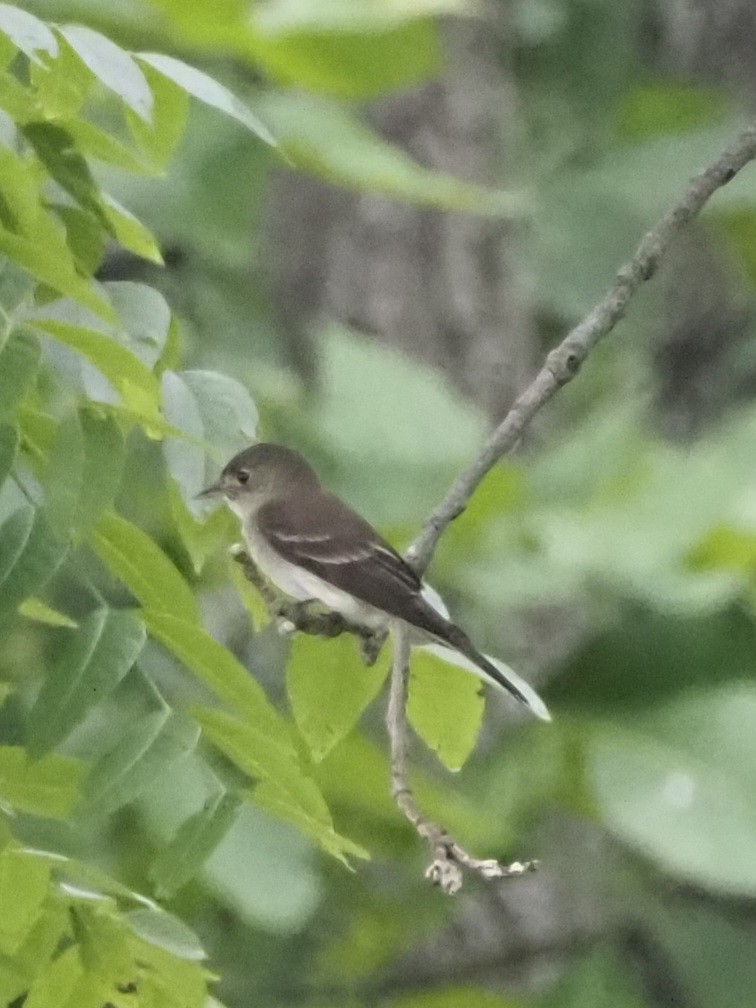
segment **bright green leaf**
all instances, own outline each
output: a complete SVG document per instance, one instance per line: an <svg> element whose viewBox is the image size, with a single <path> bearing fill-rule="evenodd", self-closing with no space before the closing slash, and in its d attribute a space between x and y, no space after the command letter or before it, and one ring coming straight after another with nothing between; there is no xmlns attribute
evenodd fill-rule
<svg viewBox="0 0 756 1008"><path fill-rule="evenodd" d="M386 676L386 663L381 661L368 669L360 659L356 642L348 634L327 641L301 634L295 638L287 668L287 687L295 720L316 761L320 761L340 740L352 730L363 711L375 697Z"/></svg>
<svg viewBox="0 0 756 1008"><path fill-rule="evenodd" d="M28 935L36 921L48 892L50 872L49 864L26 857L13 846L7 846L0 854L0 905L4 908L0 918L0 951L6 955L13 955Z"/></svg>
<svg viewBox="0 0 756 1008"><path fill-rule="evenodd" d="M163 264L162 256L156 239L148 229L132 214L112 197L107 194L103 193L101 198L100 205L115 238L124 248L149 261L159 265Z"/></svg>
<svg viewBox="0 0 756 1008"><path fill-rule="evenodd" d="M482 719L484 707L481 682L473 676L444 662L429 651L415 649L412 653L407 715L413 728L449 769L458 771L473 750Z"/></svg>
<svg viewBox="0 0 756 1008"><path fill-rule="evenodd" d="M148 607L141 615L150 633L194 673L239 716L243 718L259 732L269 736L275 748L287 754L293 754L293 746L286 726L278 713L268 700L262 688L230 651L211 637L195 621L189 622L165 610Z"/></svg>
<svg viewBox="0 0 756 1008"><path fill-rule="evenodd" d="M83 977L83 970L78 953L78 949L75 945L68 948L53 961L49 963L47 967L37 978L30 989L24 1004L26 1008L68 1008L78 982Z"/></svg>
<svg viewBox="0 0 756 1008"><path fill-rule="evenodd" d="M0 746L0 801L25 812L52 818L63 819L70 813L79 796L79 787L86 773L84 765L77 760L56 754L49 754L41 759L32 761L24 748L20 746Z"/></svg>
<svg viewBox="0 0 756 1008"><path fill-rule="evenodd" d="M41 213L36 219L33 231L23 236L0 227L0 252L36 279L62 294L74 298L106 321L113 321L114 315L112 308L100 295L90 281L81 277L77 271L64 232L52 215Z"/></svg>
<svg viewBox="0 0 756 1008"><path fill-rule="evenodd" d="M167 486L171 515L196 575L200 574L208 558L217 552L220 545L228 542L230 536L235 533L236 518L225 508L216 508L202 521L198 521L188 509L175 482L170 478ZM240 592L242 604L249 609L250 597L254 598L256 605L259 595L250 584L242 579L242 583L234 581ZM232 564L232 576L236 574L237 564ZM255 619L255 626L259 629L266 621L259 623ZM264 603L260 602L264 611ZM255 616L259 615L256 608Z"/></svg>
<svg viewBox="0 0 756 1008"><path fill-rule="evenodd" d="M52 208L65 227L67 244L78 268L84 275L93 275L99 267L103 256L108 235L103 229L100 222L91 214L74 206L65 206L55 203Z"/></svg>
<svg viewBox="0 0 756 1008"><path fill-rule="evenodd" d="M80 118L70 118L59 121L61 125L74 141L77 149L82 153L95 158L107 164L111 164L135 173L142 173L148 170L143 160L120 140L103 130Z"/></svg>
<svg viewBox="0 0 756 1008"><path fill-rule="evenodd" d="M108 696L133 665L144 644L146 636L143 624L130 612L100 608L83 620L76 634L61 635L61 642L51 666L29 715L28 744L31 755L38 756L57 746L84 718L91 708Z"/></svg>
<svg viewBox="0 0 756 1008"><path fill-rule="evenodd" d="M363 850L335 833L329 811L314 781L303 773L297 761L289 752L278 747L253 724L241 722L221 711L204 708L196 708L191 712L201 726L204 737L224 753L232 763L249 776L261 782L251 794L252 799L266 810L293 823L330 853L342 859L347 855L364 856Z"/></svg>
<svg viewBox="0 0 756 1008"><path fill-rule="evenodd" d="M150 869L150 877L160 898L171 897L188 882L193 879L236 821L240 806L240 799L234 793L220 792L206 802L204 807L182 823L174 838L161 849Z"/></svg>
<svg viewBox="0 0 756 1008"><path fill-rule="evenodd" d="M43 65L31 64L30 77L36 100L46 119L53 120L61 120L61 124L66 128L80 110L89 93L96 78L80 60L66 40L59 36L56 41L59 51L55 59L47 59Z"/></svg>
<svg viewBox="0 0 756 1008"><path fill-rule="evenodd" d="M75 629L80 625L64 614L50 607L38 599L28 597L18 608L18 613L26 618L52 627Z"/></svg>
<svg viewBox="0 0 756 1008"><path fill-rule="evenodd" d="M126 406L135 400L141 408L148 408L158 415L158 384L153 374L139 359L113 339L93 329L55 318L56 305L52 304L39 309L37 314L28 320L29 324L86 357L108 380L121 396Z"/></svg>
<svg viewBox="0 0 756 1008"><path fill-rule="evenodd" d="M39 189L39 179L40 171L31 156L22 156L0 144L0 218L4 226L21 234L33 233L34 226L40 214L44 212L41 205Z"/></svg>
<svg viewBox="0 0 756 1008"><path fill-rule="evenodd" d="M97 553L113 574L125 583L128 588L143 605L156 613L168 615L195 625L199 619L197 604L189 587L173 564L152 539L139 528L113 512L107 512L100 519L92 533L92 543Z"/></svg>

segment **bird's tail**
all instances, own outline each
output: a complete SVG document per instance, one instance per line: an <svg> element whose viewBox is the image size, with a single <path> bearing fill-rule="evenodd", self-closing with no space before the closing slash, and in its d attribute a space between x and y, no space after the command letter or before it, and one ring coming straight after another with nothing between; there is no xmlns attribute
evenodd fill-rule
<svg viewBox="0 0 756 1008"><path fill-rule="evenodd" d="M550 715L544 703L535 691L506 666L499 667L476 649L464 631L449 620L441 597L426 585L422 595L418 599L411 625L429 635L445 648L451 648L470 663L470 671L478 671L483 679L487 679L506 691L542 720L550 721Z"/></svg>
<svg viewBox="0 0 756 1008"><path fill-rule="evenodd" d="M475 664L487 677L510 693L513 697L526 706L531 707L529 699L521 689L514 683L499 669L475 648L465 632L451 622L446 622L444 637L439 638Z"/></svg>

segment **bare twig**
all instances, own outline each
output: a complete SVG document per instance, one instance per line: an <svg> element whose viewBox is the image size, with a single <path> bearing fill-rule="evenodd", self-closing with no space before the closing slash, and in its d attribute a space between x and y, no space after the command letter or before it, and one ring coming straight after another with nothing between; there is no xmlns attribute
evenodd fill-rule
<svg viewBox="0 0 756 1008"><path fill-rule="evenodd" d="M476 872L488 880L517 876L536 869L536 861L518 862L504 865L493 859L481 860L472 856L455 841L443 827L427 818L418 805L408 781L407 769L408 731L406 712L408 689L410 648L407 631L402 625L397 625L394 632L394 648L386 722L390 739L391 757L391 792L397 805L422 838L428 842L432 859L425 876L449 895L453 895L461 888L463 880L463 868Z"/></svg>
<svg viewBox="0 0 756 1008"><path fill-rule="evenodd" d="M549 353L540 371L492 433L477 458L457 478L445 497L428 517L419 536L406 552L406 557L421 574L427 568L440 537L451 522L463 512L480 482L494 465L517 444L525 428L558 389L573 379L593 347L605 337L625 314L631 299L642 283L652 277L672 240L702 209L713 193L756 156L756 123L745 130L709 167L693 178L683 195L642 239L632 258L620 268L610 289L582 321L570 331L561 344ZM488 878L510 877L536 868L536 862L516 862L510 866L471 857L439 825L427 820L417 804L408 781L406 764L407 746L406 704L408 669L408 647L405 633L396 634L387 725L391 741L391 788L396 803L421 836L431 845L433 859L425 875L449 894L459 890L464 867Z"/></svg>
<svg viewBox="0 0 756 1008"><path fill-rule="evenodd" d="M675 237L701 210L716 190L730 181L756 154L756 123L743 132L709 167L693 178L682 196L642 239L632 258L619 269L609 290L581 322L570 331L561 344L549 353L542 368L489 437L482 451L469 467L458 476L447 494L427 519L419 536L407 552L407 557L421 573L426 569L440 537L451 521L463 512L476 488L495 463L516 446L523 432L536 414L552 397L559 388L573 379L593 347L610 332L626 313L630 300L642 283L654 275L665 252Z"/></svg>

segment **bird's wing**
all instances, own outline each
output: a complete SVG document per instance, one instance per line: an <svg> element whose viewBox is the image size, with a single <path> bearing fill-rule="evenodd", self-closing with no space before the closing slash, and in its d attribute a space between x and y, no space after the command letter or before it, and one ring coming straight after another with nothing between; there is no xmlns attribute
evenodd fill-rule
<svg viewBox="0 0 756 1008"><path fill-rule="evenodd" d="M336 497L320 491L294 498L269 502L261 507L256 522L259 533L282 558L316 575L326 582L389 614L405 616L413 600L420 597L421 583L417 575L396 551L362 518Z"/></svg>
<svg viewBox="0 0 756 1008"><path fill-rule="evenodd" d="M293 498L274 501L262 506L257 516L257 530L283 559L314 574L329 584L388 614L399 618L448 644L468 658L490 678L528 706L529 700L522 690L476 650L465 633L448 620L423 597L421 581L415 572L391 546L363 519L337 498L319 490Z"/></svg>

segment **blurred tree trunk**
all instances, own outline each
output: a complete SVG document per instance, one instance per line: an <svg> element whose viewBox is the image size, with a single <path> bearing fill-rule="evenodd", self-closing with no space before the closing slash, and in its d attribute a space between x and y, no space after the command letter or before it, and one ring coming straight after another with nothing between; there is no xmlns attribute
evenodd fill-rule
<svg viewBox="0 0 756 1008"><path fill-rule="evenodd" d="M416 208L381 197L355 195L301 174L281 170L274 186L271 224L274 296L293 364L310 380L317 365L314 343L323 320L335 319L443 370L463 393L478 401L493 417L502 414L533 369L536 348L527 274L520 247L518 226L491 218ZM489 20L449 20L443 30L447 64L440 80L375 104L367 113L377 131L410 153L421 163L488 186L505 186L518 141L517 101L511 73L503 5L496 5Z"/></svg>

